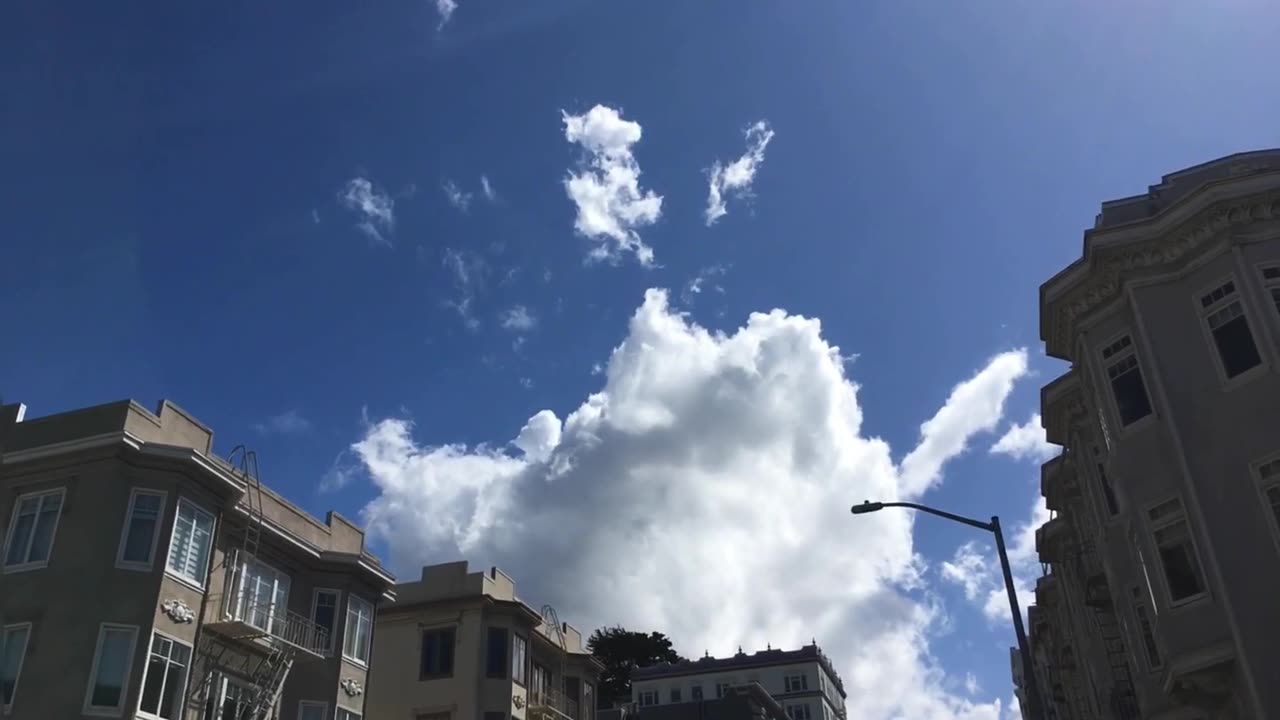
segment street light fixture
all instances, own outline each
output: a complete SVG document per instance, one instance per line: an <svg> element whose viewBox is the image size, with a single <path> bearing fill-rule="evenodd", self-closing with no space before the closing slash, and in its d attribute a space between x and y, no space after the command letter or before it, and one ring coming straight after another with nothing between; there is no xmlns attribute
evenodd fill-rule
<svg viewBox="0 0 1280 720"><path fill-rule="evenodd" d="M860 505L853 505L850 512L856 516L879 511L887 507L903 507L917 510L990 532L994 535L1011 610L1013 622L1023 666L1023 673L1030 710L1031 720L1040 720L1044 718L1038 684L1035 677L1034 668L1018 602L1011 569L998 516L992 516L989 523L910 502L875 502L865 501Z"/></svg>

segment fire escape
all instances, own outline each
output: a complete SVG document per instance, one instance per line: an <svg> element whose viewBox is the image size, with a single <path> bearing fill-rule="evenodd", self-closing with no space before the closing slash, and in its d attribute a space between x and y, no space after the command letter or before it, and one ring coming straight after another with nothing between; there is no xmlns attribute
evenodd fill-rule
<svg viewBox="0 0 1280 720"><path fill-rule="evenodd" d="M578 717L577 698L570 698L565 691L565 658L568 651L562 628L554 607L548 604L543 606L541 611L543 628L551 631L545 634L554 644L557 657L555 673L548 669L549 677L535 678L532 688L529 705L529 720L574 720Z"/></svg>
<svg viewBox="0 0 1280 720"><path fill-rule="evenodd" d="M239 445L231 451L227 460L244 486L244 494L237 505L243 524L237 531L239 546L224 553L224 578L218 615L204 624L197 650L203 662L204 677L189 690L187 708L204 707L204 720L266 720L272 716L284 684L296 659L325 658L329 647L328 633L308 618L287 610L287 585L283 597L277 587L252 574L259 553L264 515L256 452Z"/></svg>

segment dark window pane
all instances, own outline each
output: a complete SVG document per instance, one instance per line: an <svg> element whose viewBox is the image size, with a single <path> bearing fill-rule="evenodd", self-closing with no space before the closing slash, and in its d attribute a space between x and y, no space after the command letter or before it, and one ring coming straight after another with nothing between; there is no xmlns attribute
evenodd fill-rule
<svg viewBox="0 0 1280 720"><path fill-rule="evenodd" d="M1260 355L1248 326L1247 320L1239 309L1239 303L1234 303L1220 312L1234 315L1229 319L1223 319L1215 323L1211 318L1212 333L1226 376L1231 378L1261 364ZM1221 317L1218 313L1213 317Z"/></svg>
<svg viewBox="0 0 1280 720"><path fill-rule="evenodd" d="M486 676L500 678L505 676L506 671L508 636L506 628L490 627L488 633L488 644L486 662Z"/></svg>
<svg viewBox="0 0 1280 720"><path fill-rule="evenodd" d="M164 682L167 663L164 658L151 655L146 672L146 681L143 689L140 709L144 712L156 714L158 710L162 687Z"/></svg>
<svg viewBox="0 0 1280 720"><path fill-rule="evenodd" d="M1116 402L1121 424L1127 426L1145 417L1151 413L1151 407L1140 370L1135 366L1113 377L1111 383Z"/></svg>
<svg viewBox="0 0 1280 720"><path fill-rule="evenodd" d="M1188 544L1160 547L1160 555L1167 579L1172 600L1177 601L1196 595L1204 590L1200 577L1200 570Z"/></svg>
<svg viewBox="0 0 1280 720"><path fill-rule="evenodd" d="M1109 514L1114 515L1118 514L1118 506L1115 494L1104 467L1102 464L1097 464L1097 469L1105 500Z"/></svg>

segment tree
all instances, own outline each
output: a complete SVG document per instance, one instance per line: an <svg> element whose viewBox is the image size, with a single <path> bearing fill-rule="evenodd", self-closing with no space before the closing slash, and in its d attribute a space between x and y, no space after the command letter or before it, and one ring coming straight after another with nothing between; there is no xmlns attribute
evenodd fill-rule
<svg viewBox="0 0 1280 720"><path fill-rule="evenodd" d="M589 639L586 648L606 666L600 678L598 697L601 707L606 707L619 697L631 697L631 674L634 669L662 663L676 663L684 660L674 649L671 641L664 634L657 632L647 633L627 630L621 627L608 627L595 630Z"/></svg>

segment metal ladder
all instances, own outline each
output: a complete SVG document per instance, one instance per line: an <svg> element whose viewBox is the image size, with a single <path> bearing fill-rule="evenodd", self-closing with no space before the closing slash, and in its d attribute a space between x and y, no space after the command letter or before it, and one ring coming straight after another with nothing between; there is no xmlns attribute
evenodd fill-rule
<svg viewBox="0 0 1280 720"><path fill-rule="evenodd" d="M1108 585L1105 598L1092 588L1107 584L1105 573L1098 557L1094 539L1081 537L1080 548L1082 578L1086 581L1086 604L1093 609L1093 619L1107 657L1112 687L1109 703L1116 720L1136 720L1140 716L1126 644L1116 616L1115 598Z"/></svg>

